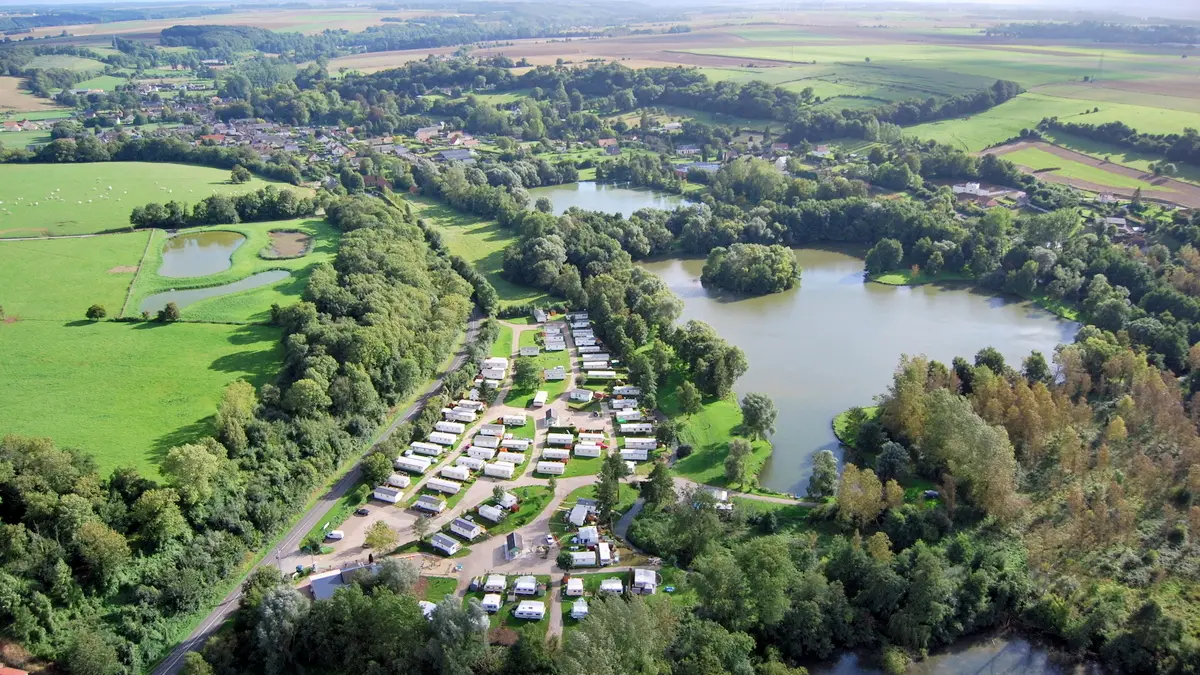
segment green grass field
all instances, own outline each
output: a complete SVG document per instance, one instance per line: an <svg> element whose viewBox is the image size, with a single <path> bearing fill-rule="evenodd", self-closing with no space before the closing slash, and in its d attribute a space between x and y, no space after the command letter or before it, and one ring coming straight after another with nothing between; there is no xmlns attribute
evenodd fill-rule
<svg viewBox="0 0 1200 675"><path fill-rule="evenodd" d="M106 91L112 91L121 85L126 84L130 81L125 78L108 75L102 75L80 82L71 87L71 89L100 89Z"/></svg>
<svg viewBox="0 0 1200 675"><path fill-rule="evenodd" d="M1057 145L1098 158L1109 158L1111 162L1147 172L1152 171L1151 165L1162 160L1161 156L1140 152L1062 132L1045 131L1042 136ZM1177 173L1174 178L1186 181L1200 183L1200 169L1185 163L1176 163Z"/></svg>
<svg viewBox="0 0 1200 675"><path fill-rule="evenodd" d="M205 277L173 278L160 276L157 272L162 264L163 247L168 238L167 232L155 231L126 312L129 316L138 316L147 298L158 292L223 285L269 270L288 270L292 274L283 280L257 288L203 300L182 308L181 315L184 320L232 323L266 323L272 304L286 305L298 301L315 266L322 262L331 262L337 251L338 232L321 219L299 219L295 220L205 227L186 230L184 234L211 230L234 231L246 236L248 240L234 251L230 269ZM314 238L310 252L302 257L285 259L266 259L260 254L271 247L269 232L278 230L299 230Z"/></svg>
<svg viewBox="0 0 1200 675"><path fill-rule="evenodd" d="M57 236L111 231L129 227L129 215L133 208L151 202L182 201L194 203L214 193L238 194L258 189L270 183L257 178L238 186L229 182L229 172L217 169L179 164L124 162L105 162L84 164L9 164L0 166L0 237Z"/></svg>
<svg viewBox="0 0 1200 675"><path fill-rule="evenodd" d="M94 456L103 475L120 465L134 465L146 475L157 476L157 464L169 449L211 433L211 420L224 387L233 380L246 378L257 385L268 381L282 357L276 328L206 324L131 324L107 322L29 320L0 324L0 411L0 433L52 437L60 446L80 448Z"/></svg>
<svg viewBox="0 0 1200 675"><path fill-rule="evenodd" d="M553 497L553 492L549 487L539 485L512 488L508 491L519 498L519 511L512 513L500 523L489 526L487 530L490 536L502 535L525 526L534 520L545 508ZM487 503L493 503L489 499Z"/></svg>
<svg viewBox="0 0 1200 675"><path fill-rule="evenodd" d="M19 131L5 132L0 135L0 140L5 148L14 149L23 149L30 145L40 145L52 141L49 130L35 130L33 131Z"/></svg>
<svg viewBox="0 0 1200 675"><path fill-rule="evenodd" d="M513 329L509 326L501 324L496 338L491 347L490 356L504 358L510 358L513 353Z"/></svg>
<svg viewBox="0 0 1200 675"><path fill-rule="evenodd" d="M1048 173L1063 177L1116 188L1170 191L1164 186L1156 186L1148 182L1115 173L1057 156L1038 148L1027 147L1004 155L1005 159L1040 173ZM1054 169L1051 171L1042 171L1047 169Z"/></svg>
<svg viewBox="0 0 1200 675"><path fill-rule="evenodd" d="M94 303L102 304L113 318L119 313L151 235L149 230L88 238L44 239L25 241L0 241L0 301L8 316L26 320L70 321L83 319L85 311Z"/></svg>
<svg viewBox="0 0 1200 675"><path fill-rule="evenodd" d="M87 58L67 55L39 55L30 60L26 67L28 69L62 69L80 72L93 70L102 71L106 65L102 62Z"/></svg>

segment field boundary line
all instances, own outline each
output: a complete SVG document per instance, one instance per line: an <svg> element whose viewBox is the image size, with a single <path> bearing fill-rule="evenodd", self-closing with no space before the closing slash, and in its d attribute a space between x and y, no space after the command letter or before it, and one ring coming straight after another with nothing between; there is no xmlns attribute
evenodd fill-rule
<svg viewBox="0 0 1200 675"><path fill-rule="evenodd" d="M118 317L120 318L124 317L130 300L148 254L150 247L153 242L156 229L150 229L147 243L137 269L131 281L127 290L127 294Z"/></svg>

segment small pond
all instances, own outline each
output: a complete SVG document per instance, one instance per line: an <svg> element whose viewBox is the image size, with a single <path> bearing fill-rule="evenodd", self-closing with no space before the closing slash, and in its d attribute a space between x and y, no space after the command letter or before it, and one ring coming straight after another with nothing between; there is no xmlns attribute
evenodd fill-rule
<svg viewBox="0 0 1200 675"><path fill-rule="evenodd" d="M552 202L554 215L560 215L572 207L608 213L618 213L627 217L642 208L673 209L687 202L685 198L679 195L649 189L625 187L589 181L528 189L531 206L538 198L547 197Z"/></svg>
<svg viewBox="0 0 1200 675"><path fill-rule="evenodd" d="M255 274L242 280L223 285L192 289L167 291L149 296L142 303L139 311L156 313L170 302L175 302L180 309L202 300L268 285L287 278L291 273L284 270L270 270Z"/></svg>
<svg viewBox="0 0 1200 675"><path fill-rule="evenodd" d="M944 651L936 652L923 661L913 664L907 672L911 675L953 675L974 674L1001 675L1099 675L1105 671L1095 664L1058 663L1053 659L1050 651L1043 645L1016 636L996 636L964 641ZM811 675L884 675L882 671L870 665L856 653L844 653L832 663L809 668Z"/></svg>
<svg viewBox="0 0 1200 675"><path fill-rule="evenodd" d="M239 233L227 231L208 231L196 233L178 235L170 238L163 247L163 261L158 271L160 276L176 278L208 276L229 269L232 264L231 257L234 251L246 242L246 237Z"/></svg>

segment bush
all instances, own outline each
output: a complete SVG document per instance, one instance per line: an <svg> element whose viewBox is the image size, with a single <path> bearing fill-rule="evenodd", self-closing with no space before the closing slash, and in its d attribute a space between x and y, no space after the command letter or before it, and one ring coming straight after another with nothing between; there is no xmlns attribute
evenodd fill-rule
<svg viewBox="0 0 1200 675"><path fill-rule="evenodd" d="M682 459L687 457L691 455L693 451L692 446L687 444L681 444L676 449L676 454L677 458Z"/></svg>

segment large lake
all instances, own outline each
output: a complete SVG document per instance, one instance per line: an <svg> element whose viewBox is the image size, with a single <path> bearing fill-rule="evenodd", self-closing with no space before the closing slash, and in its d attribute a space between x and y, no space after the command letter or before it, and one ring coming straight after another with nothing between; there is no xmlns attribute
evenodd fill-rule
<svg viewBox="0 0 1200 675"><path fill-rule="evenodd" d="M560 215L572 207L607 213L618 213L627 216L643 208L673 209L687 201L681 196L647 189L624 187L590 181L535 188L528 190L531 205L539 198L546 197L552 201L554 215Z"/></svg>
<svg viewBox="0 0 1200 675"><path fill-rule="evenodd" d="M923 354L948 364L954 356L972 357L981 347L994 346L1015 366L1035 348L1051 358L1055 345L1072 340L1078 326L1028 303L992 296L966 289L933 286L895 287L863 282L863 260L843 253L806 249L794 251L803 269L801 286L788 292L755 298L735 299L708 292L699 283L703 260L673 260L645 263L645 268L659 275L685 303L681 320L700 319L712 325L725 339L745 350L750 368L737 384L736 393L765 392L773 398L779 411L773 442L775 450L759 479L765 487L801 495L806 491L813 453L830 448L841 460L841 451L831 429L832 416L855 405L872 405L873 397L885 391L901 354Z"/></svg>

